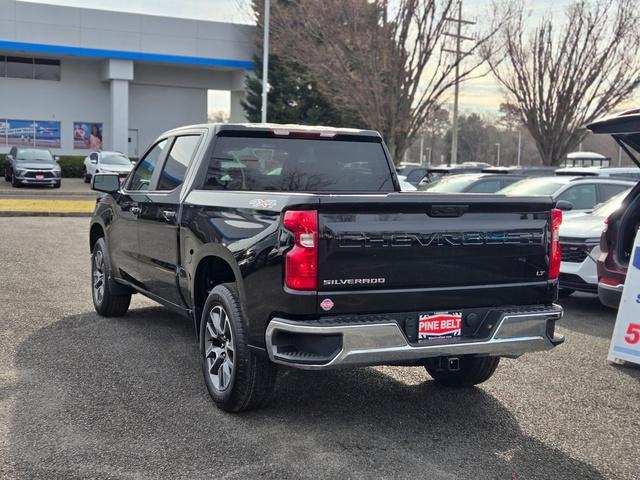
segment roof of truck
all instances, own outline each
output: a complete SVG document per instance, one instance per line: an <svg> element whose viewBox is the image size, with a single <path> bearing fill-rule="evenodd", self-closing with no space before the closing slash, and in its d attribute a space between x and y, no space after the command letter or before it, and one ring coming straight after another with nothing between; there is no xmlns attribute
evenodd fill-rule
<svg viewBox="0 0 640 480"><path fill-rule="evenodd" d="M316 134L321 137L325 136L330 137L337 135L347 135L376 137L381 138L381 135L377 131L348 128L340 128L325 126L318 126L291 124L259 123L210 123L206 124L202 124L179 127L163 133L166 135L185 130L206 128L217 132L226 131L265 132L271 132L277 136L289 136L296 133L305 134Z"/></svg>

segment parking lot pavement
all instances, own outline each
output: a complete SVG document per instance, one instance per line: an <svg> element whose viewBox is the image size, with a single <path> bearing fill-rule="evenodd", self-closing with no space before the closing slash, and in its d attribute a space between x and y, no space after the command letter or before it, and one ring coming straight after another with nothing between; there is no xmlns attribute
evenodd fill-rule
<svg viewBox="0 0 640 480"><path fill-rule="evenodd" d="M436 386L421 368L387 367L328 372L281 371L275 399L267 409L234 416L218 411L208 397L199 369L198 352L190 324L147 300L136 297L128 316L115 319L99 318L92 310L89 281L88 220L73 218L0 218L0 478L276 478L520 478L636 478L640 467L640 369L609 366L605 360L615 315L589 296L575 296L563 301L567 314L559 330L568 337L566 343L551 352L531 354L516 360L503 360L495 376L479 388L456 390Z"/></svg>
<svg viewBox="0 0 640 480"><path fill-rule="evenodd" d="M10 182L5 182L4 177L0 177L0 197L20 197L43 198L74 198L81 197L96 198L96 193L90 189L90 185L86 183L81 179L77 178L63 178L60 189L56 189L46 186L23 186L19 188L12 187Z"/></svg>

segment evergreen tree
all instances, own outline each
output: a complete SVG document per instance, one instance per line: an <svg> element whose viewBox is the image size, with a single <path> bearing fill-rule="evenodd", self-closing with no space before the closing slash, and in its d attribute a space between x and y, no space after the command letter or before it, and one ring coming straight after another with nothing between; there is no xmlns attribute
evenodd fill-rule
<svg viewBox="0 0 640 480"><path fill-rule="evenodd" d="M268 95L268 122L273 123L288 123L336 126L344 127L349 126L358 126L352 115L341 115L317 89L314 81L308 77L301 66L285 61L277 55L269 55L269 81L270 89ZM247 92L246 98L242 105L249 122L260 122L261 118L262 86L262 58L257 56L253 59L255 63L255 76L248 76L246 80Z"/></svg>

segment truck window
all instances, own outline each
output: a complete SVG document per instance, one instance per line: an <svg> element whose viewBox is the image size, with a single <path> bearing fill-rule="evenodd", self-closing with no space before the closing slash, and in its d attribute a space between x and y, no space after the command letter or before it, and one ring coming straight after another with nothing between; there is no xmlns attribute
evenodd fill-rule
<svg viewBox="0 0 640 480"><path fill-rule="evenodd" d="M390 169L380 141L319 139L311 138L277 138L231 137L220 136L217 140L208 168L203 188L215 190L277 191L330 192L394 192Z"/></svg>
<svg viewBox="0 0 640 480"><path fill-rule="evenodd" d="M168 155L158 181L158 185L156 189L160 191L169 191L175 189L183 183L187 168L195 152L200 140L200 135L190 135L186 136L177 136Z"/></svg>
<svg viewBox="0 0 640 480"><path fill-rule="evenodd" d="M128 189L136 191L148 191L150 188L151 179L156 167L157 166L167 142L166 139L157 143L137 164L134 172L129 182Z"/></svg>

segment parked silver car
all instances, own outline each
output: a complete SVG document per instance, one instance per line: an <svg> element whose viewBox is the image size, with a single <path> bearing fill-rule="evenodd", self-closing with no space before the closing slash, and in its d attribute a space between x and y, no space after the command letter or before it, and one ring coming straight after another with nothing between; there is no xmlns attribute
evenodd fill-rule
<svg viewBox="0 0 640 480"><path fill-rule="evenodd" d="M17 147L13 147L7 155L5 160L4 175L5 181L10 181L13 187L20 187L24 185L38 185L51 186L58 189L61 185L61 168L56 159L48 150L42 149Z"/></svg>

